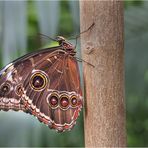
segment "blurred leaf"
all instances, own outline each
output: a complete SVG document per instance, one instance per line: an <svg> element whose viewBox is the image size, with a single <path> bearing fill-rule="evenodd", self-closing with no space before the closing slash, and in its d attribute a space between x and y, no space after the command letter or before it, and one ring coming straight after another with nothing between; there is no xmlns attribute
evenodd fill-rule
<svg viewBox="0 0 148 148"><path fill-rule="evenodd" d="M62 15L61 15L58 28L59 28L59 35L66 37L70 37L74 30L73 27L72 16L70 12L70 7L68 3L68 1L63 1L63 0L60 2L61 6L61 14L64 14Z"/></svg>
<svg viewBox="0 0 148 148"><path fill-rule="evenodd" d="M138 6L142 5L143 1L144 0L128 0L124 1L124 5L126 9L127 8L130 6Z"/></svg>

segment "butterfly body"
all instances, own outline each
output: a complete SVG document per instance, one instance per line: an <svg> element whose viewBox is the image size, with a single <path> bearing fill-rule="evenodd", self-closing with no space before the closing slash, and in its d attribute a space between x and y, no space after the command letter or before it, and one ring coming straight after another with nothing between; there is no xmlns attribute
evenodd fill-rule
<svg viewBox="0 0 148 148"><path fill-rule="evenodd" d="M59 42L59 46L51 48L44 49L34 53L28 54L16 60L10 64L0 71L0 109L5 110L10 110L8 109L17 110L22 110L35 116L42 122L51 128L55 129L60 132L71 129L74 125L82 107L82 94L80 84L80 79L78 66L77 61L75 57L76 52L74 46L70 43L66 41L63 37L58 37L57 40Z"/></svg>

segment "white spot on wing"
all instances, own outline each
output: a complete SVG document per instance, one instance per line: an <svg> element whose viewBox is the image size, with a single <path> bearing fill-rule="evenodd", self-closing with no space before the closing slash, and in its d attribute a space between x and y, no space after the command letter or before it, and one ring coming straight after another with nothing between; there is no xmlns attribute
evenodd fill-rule
<svg viewBox="0 0 148 148"><path fill-rule="evenodd" d="M57 72L62 74L63 72L57 69L56 70Z"/></svg>
<svg viewBox="0 0 148 148"><path fill-rule="evenodd" d="M32 64L33 67L35 67L34 60L33 58L30 58L30 60Z"/></svg>
<svg viewBox="0 0 148 148"><path fill-rule="evenodd" d="M49 61L51 63L53 62L48 58L47 61Z"/></svg>
<svg viewBox="0 0 148 148"><path fill-rule="evenodd" d="M54 56L55 59L57 59L57 56Z"/></svg>

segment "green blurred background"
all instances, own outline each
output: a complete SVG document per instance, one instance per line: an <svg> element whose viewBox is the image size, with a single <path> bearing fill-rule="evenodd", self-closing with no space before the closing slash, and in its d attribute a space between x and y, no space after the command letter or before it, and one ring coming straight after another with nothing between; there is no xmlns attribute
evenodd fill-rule
<svg viewBox="0 0 148 148"><path fill-rule="evenodd" d="M40 33L47 35L54 38L55 36L60 35L66 37L70 37L79 33L79 1L0 1L0 67L2 67L8 63L26 53L37 50L37 49L51 44L48 39L37 34ZM126 101L127 123L127 136L128 146L148 146L148 48L148 1L124 1L125 10L124 14L125 24L125 69ZM32 116L21 112L17 113L12 111L6 112L0 111L0 146L39 146L44 147L42 146L82 147L84 146L83 113L82 113L77 122L77 124L72 131L60 134L55 132L39 122ZM80 49L78 46L78 56L80 56Z"/></svg>

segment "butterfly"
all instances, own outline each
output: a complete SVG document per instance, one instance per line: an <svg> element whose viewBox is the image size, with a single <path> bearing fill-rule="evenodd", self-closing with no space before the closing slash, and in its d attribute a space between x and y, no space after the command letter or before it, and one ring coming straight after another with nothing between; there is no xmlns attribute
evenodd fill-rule
<svg viewBox="0 0 148 148"><path fill-rule="evenodd" d="M44 123L50 128L60 132L71 130L75 124L80 112L83 105L82 93L80 83L80 77L78 65L77 60L75 56L76 54L75 47L69 42L64 38L59 36L55 39L59 44L59 46L39 50L35 52L28 54L17 59L3 68L0 72L0 109L5 111L12 110L18 111L20 110L35 116L39 121Z"/></svg>

